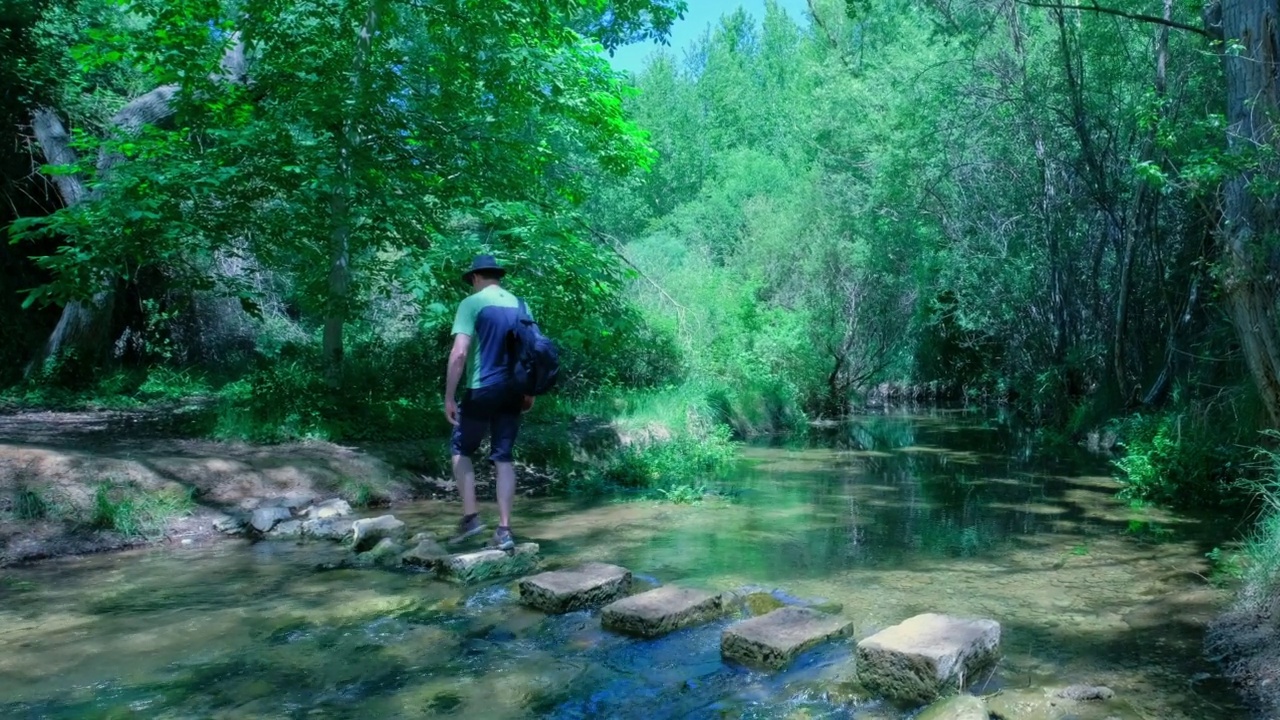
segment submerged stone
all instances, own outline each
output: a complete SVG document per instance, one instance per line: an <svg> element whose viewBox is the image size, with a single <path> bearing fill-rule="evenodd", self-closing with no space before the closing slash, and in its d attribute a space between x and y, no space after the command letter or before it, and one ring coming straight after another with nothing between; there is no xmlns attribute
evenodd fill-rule
<svg viewBox="0 0 1280 720"><path fill-rule="evenodd" d="M1105 686L1094 686L1078 684L1066 687L1056 692L1055 695L1061 698L1080 701L1108 700L1113 698L1115 694L1111 689Z"/></svg>
<svg viewBox="0 0 1280 720"><path fill-rule="evenodd" d="M1075 700L1058 696L1064 690L1052 691L1042 688L1025 689L1006 689L986 698L988 708L993 716L1002 720L1142 720L1145 716L1137 712L1127 703L1113 697L1082 700Z"/></svg>
<svg viewBox="0 0 1280 720"><path fill-rule="evenodd" d="M562 613L605 605L625 595L630 588L632 577L630 571L619 566L601 563L589 563L574 569L548 572L522 580L519 585L522 602L531 607L552 614Z"/></svg>
<svg viewBox="0 0 1280 720"><path fill-rule="evenodd" d="M916 720L988 720L989 716L988 708L982 699L969 694L960 694L935 702L924 710L917 716Z"/></svg>
<svg viewBox="0 0 1280 720"><path fill-rule="evenodd" d="M402 556L402 564L411 566L426 567L434 567L438 561L448 557L449 552L433 539L418 539L415 535L416 544Z"/></svg>
<svg viewBox="0 0 1280 720"><path fill-rule="evenodd" d="M277 523L290 519L292 515L289 509L281 506L273 506L269 507L261 507L253 511L250 524L257 532L265 534L272 530Z"/></svg>
<svg viewBox="0 0 1280 720"><path fill-rule="evenodd" d="M337 518L330 518L326 519L310 519L302 522L302 533L306 536L335 541L340 541L353 533L354 521Z"/></svg>
<svg viewBox="0 0 1280 720"><path fill-rule="evenodd" d="M354 561L356 565L366 567L370 566L391 567L399 564L403 548L391 538L382 538L372 549L357 554Z"/></svg>
<svg viewBox="0 0 1280 720"><path fill-rule="evenodd" d="M294 537L302 534L302 522L297 520L287 520L277 524L273 529L270 534L275 537Z"/></svg>
<svg viewBox="0 0 1280 720"><path fill-rule="evenodd" d="M444 557L433 563L437 573L442 579L462 584L474 583L496 578L513 576L530 572L537 568L539 547L536 543L521 543L510 551L490 549Z"/></svg>
<svg viewBox="0 0 1280 720"><path fill-rule="evenodd" d="M724 657L748 665L777 669L786 665L802 653L828 640L849 635L852 631L853 623L839 617L808 608L784 607L764 615L739 622L723 631L721 639L721 652Z"/></svg>
<svg viewBox="0 0 1280 720"><path fill-rule="evenodd" d="M401 537L405 524L391 515L384 515L379 517L363 519L354 521L352 528L353 536L353 544L357 552L364 552L375 546L381 539Z"/></svg>
<svg viewBox="0 0 1280 720"><path fill-rule="evenodd" d="M604 608L601 615L603 627L616 631L644 637L656 637L682 628L707 622L724 614L722 596L700 590L670 586L665 586L616 601Z"/></svg>
<svg viewBox="0 0 1280 720"><path fill-rule="evenodd" d="M244 532L247 526L247 521L244 517L239 515L224 514L215 518L212 523L213 529L218 532L229 535L240 534Z"/></svg>
<svg viewBox="0 0 1280 720"><path fill-rule="evenodd" d="M1001 631L999 623L988 619L971 619L929 613L918 615L858 642L857 659L859 680L869 691L896 701L925 703L934 700L948 688L962 688L998 659Z"/></svg>

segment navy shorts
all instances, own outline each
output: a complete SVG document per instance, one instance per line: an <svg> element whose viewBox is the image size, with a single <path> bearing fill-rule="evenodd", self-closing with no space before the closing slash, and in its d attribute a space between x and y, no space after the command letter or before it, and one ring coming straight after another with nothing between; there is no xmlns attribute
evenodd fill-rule
<svg viewBox="0 0 1280 720"><path fill-rule="evenodd" d="M513 449L519 429L523 397L502 386L470 389L464 393L459 406L458 424L454 426L451 441L452 454L473 458L486 434L490 436L490 459L494 462L511 462Z"/></svg>

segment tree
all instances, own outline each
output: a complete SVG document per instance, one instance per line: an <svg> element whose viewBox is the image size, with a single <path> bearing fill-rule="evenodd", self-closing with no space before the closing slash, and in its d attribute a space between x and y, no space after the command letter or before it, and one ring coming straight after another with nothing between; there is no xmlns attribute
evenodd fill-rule
<svg viewBox="0 0 1280 720"><path fill-rule="evenodd" d="M340 382L344 331L358 297L387 282L461 215L497 212L515 202L554 213L570 210L582 199L581 161L624 174L646 162L645 144L621 115L618 81L592 42L572 28L584 27L611 48L631 37L664 33L684 5L676 2L565 0L551 4L469 0L427 4L410 0L246 0L228 5L212 0L167 3L137 0L126 8L144 21L144 32L103 38L113 56L147 69L159 87L126 106L130 135L99 142L101 161L83 182L62 170L54 174L94 189L84 193L63 181L67 208L39 222L39 229L69 238L58 254L41 259L57 280L39 291L39 299L71 300L49 349L55 353L70 336L66 327L102 327L85 309L109 307L113 278L136 280L144 269L161 265L185 280L217 284L218 278L201 277L191 259L219 251L237 252L296 279L306 311L323 319L323 352L332 384ZM52 131L43 145L52 164L66 166L62 138ZM41 121L57 116L42 110Z"/></svg>

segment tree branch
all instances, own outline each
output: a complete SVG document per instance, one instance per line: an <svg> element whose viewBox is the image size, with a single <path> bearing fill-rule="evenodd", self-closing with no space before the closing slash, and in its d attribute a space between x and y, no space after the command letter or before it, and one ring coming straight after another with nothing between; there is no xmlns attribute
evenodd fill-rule
<svg viewBox="0 0 1280 720"><path fill-rule="evenodd" d="M1212 34L1206 29L1155 16L1128 12L1118 9L1102 7L1097 5L1070 5L1054 3L1040 3L1027 0L1015 0L1020 4L1032 7L1049 9L1089 11L1126 18L1132 20L1160 25L1191 32L1207 37L1213 38Z"/></svg>

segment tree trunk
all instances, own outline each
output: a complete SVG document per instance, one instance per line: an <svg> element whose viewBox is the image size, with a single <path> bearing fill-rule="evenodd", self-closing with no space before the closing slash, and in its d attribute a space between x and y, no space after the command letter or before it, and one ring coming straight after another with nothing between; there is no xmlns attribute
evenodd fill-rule
<svg viewBox="0 0 1280 720"><path fill-rule="evenodd" d="M334 388L340 386L344 353L344 331L350 308L350 278L351 232L353 225L352 208L355 191L355 155L361 143L356 117L345 117L337 131L338 152L336 182L330 193L330 221L329 268L322 348L327 382ZM370 55L373 37L384 14L383 0L372 0L358 37L352 70L352 94L358 113L362 104L360 100L364 92L361 77Z"/></svg>
<svg viewBox="0 0 1280 720"><path fill-rule="evenodd" d="M1223 56L1227 85L1228 152L1244 160L1244 169L1228 179L1225 185L1225 220L1221 237L1225 264L1222 282L1228 299L1227 306L1255 385L1273 425L1280 426L1280 336L1277 332L1274 273L1278 264L1273 249L1277 231L1275 195L1254 191L1254 179L1270 181L1277 176L1275 128L1273 122L1280 110L1280 79L1277 75L1280 47L1280 3L1276 0L1224 0L1221 5L1222 31L1228 46L1238 43L1239 52L1227 51Z"/></svg>
<svg viewBox="0 0 1280 720"><path fill-rule="evenodd" d="M70 350L78 350L96 358L106 352L111 332L110 322L115 304L115 282L108 281L87 301L70 301L64 307L58 323L48 339L26 369L28 375L42 366L47 359ZM133 133L147 125L159 123L174 115L172 100L180 88L175 85L164 85L132 100L113 116L111 124L124 132ZM58 114L50 108L39 108L33 113L32 127L47 165L74 165L79 159L71 146L71 138ZM241 82L246 72L244 47L238 36L233 36L228 50L221 61L221 73L217 78L231 82ZM70 207L94 198L85 186L84 177L77 175L53 175L52 180L62 197L65 206ZM117 154L101 152L95 167L100 177L122 158Z"/></svg>

